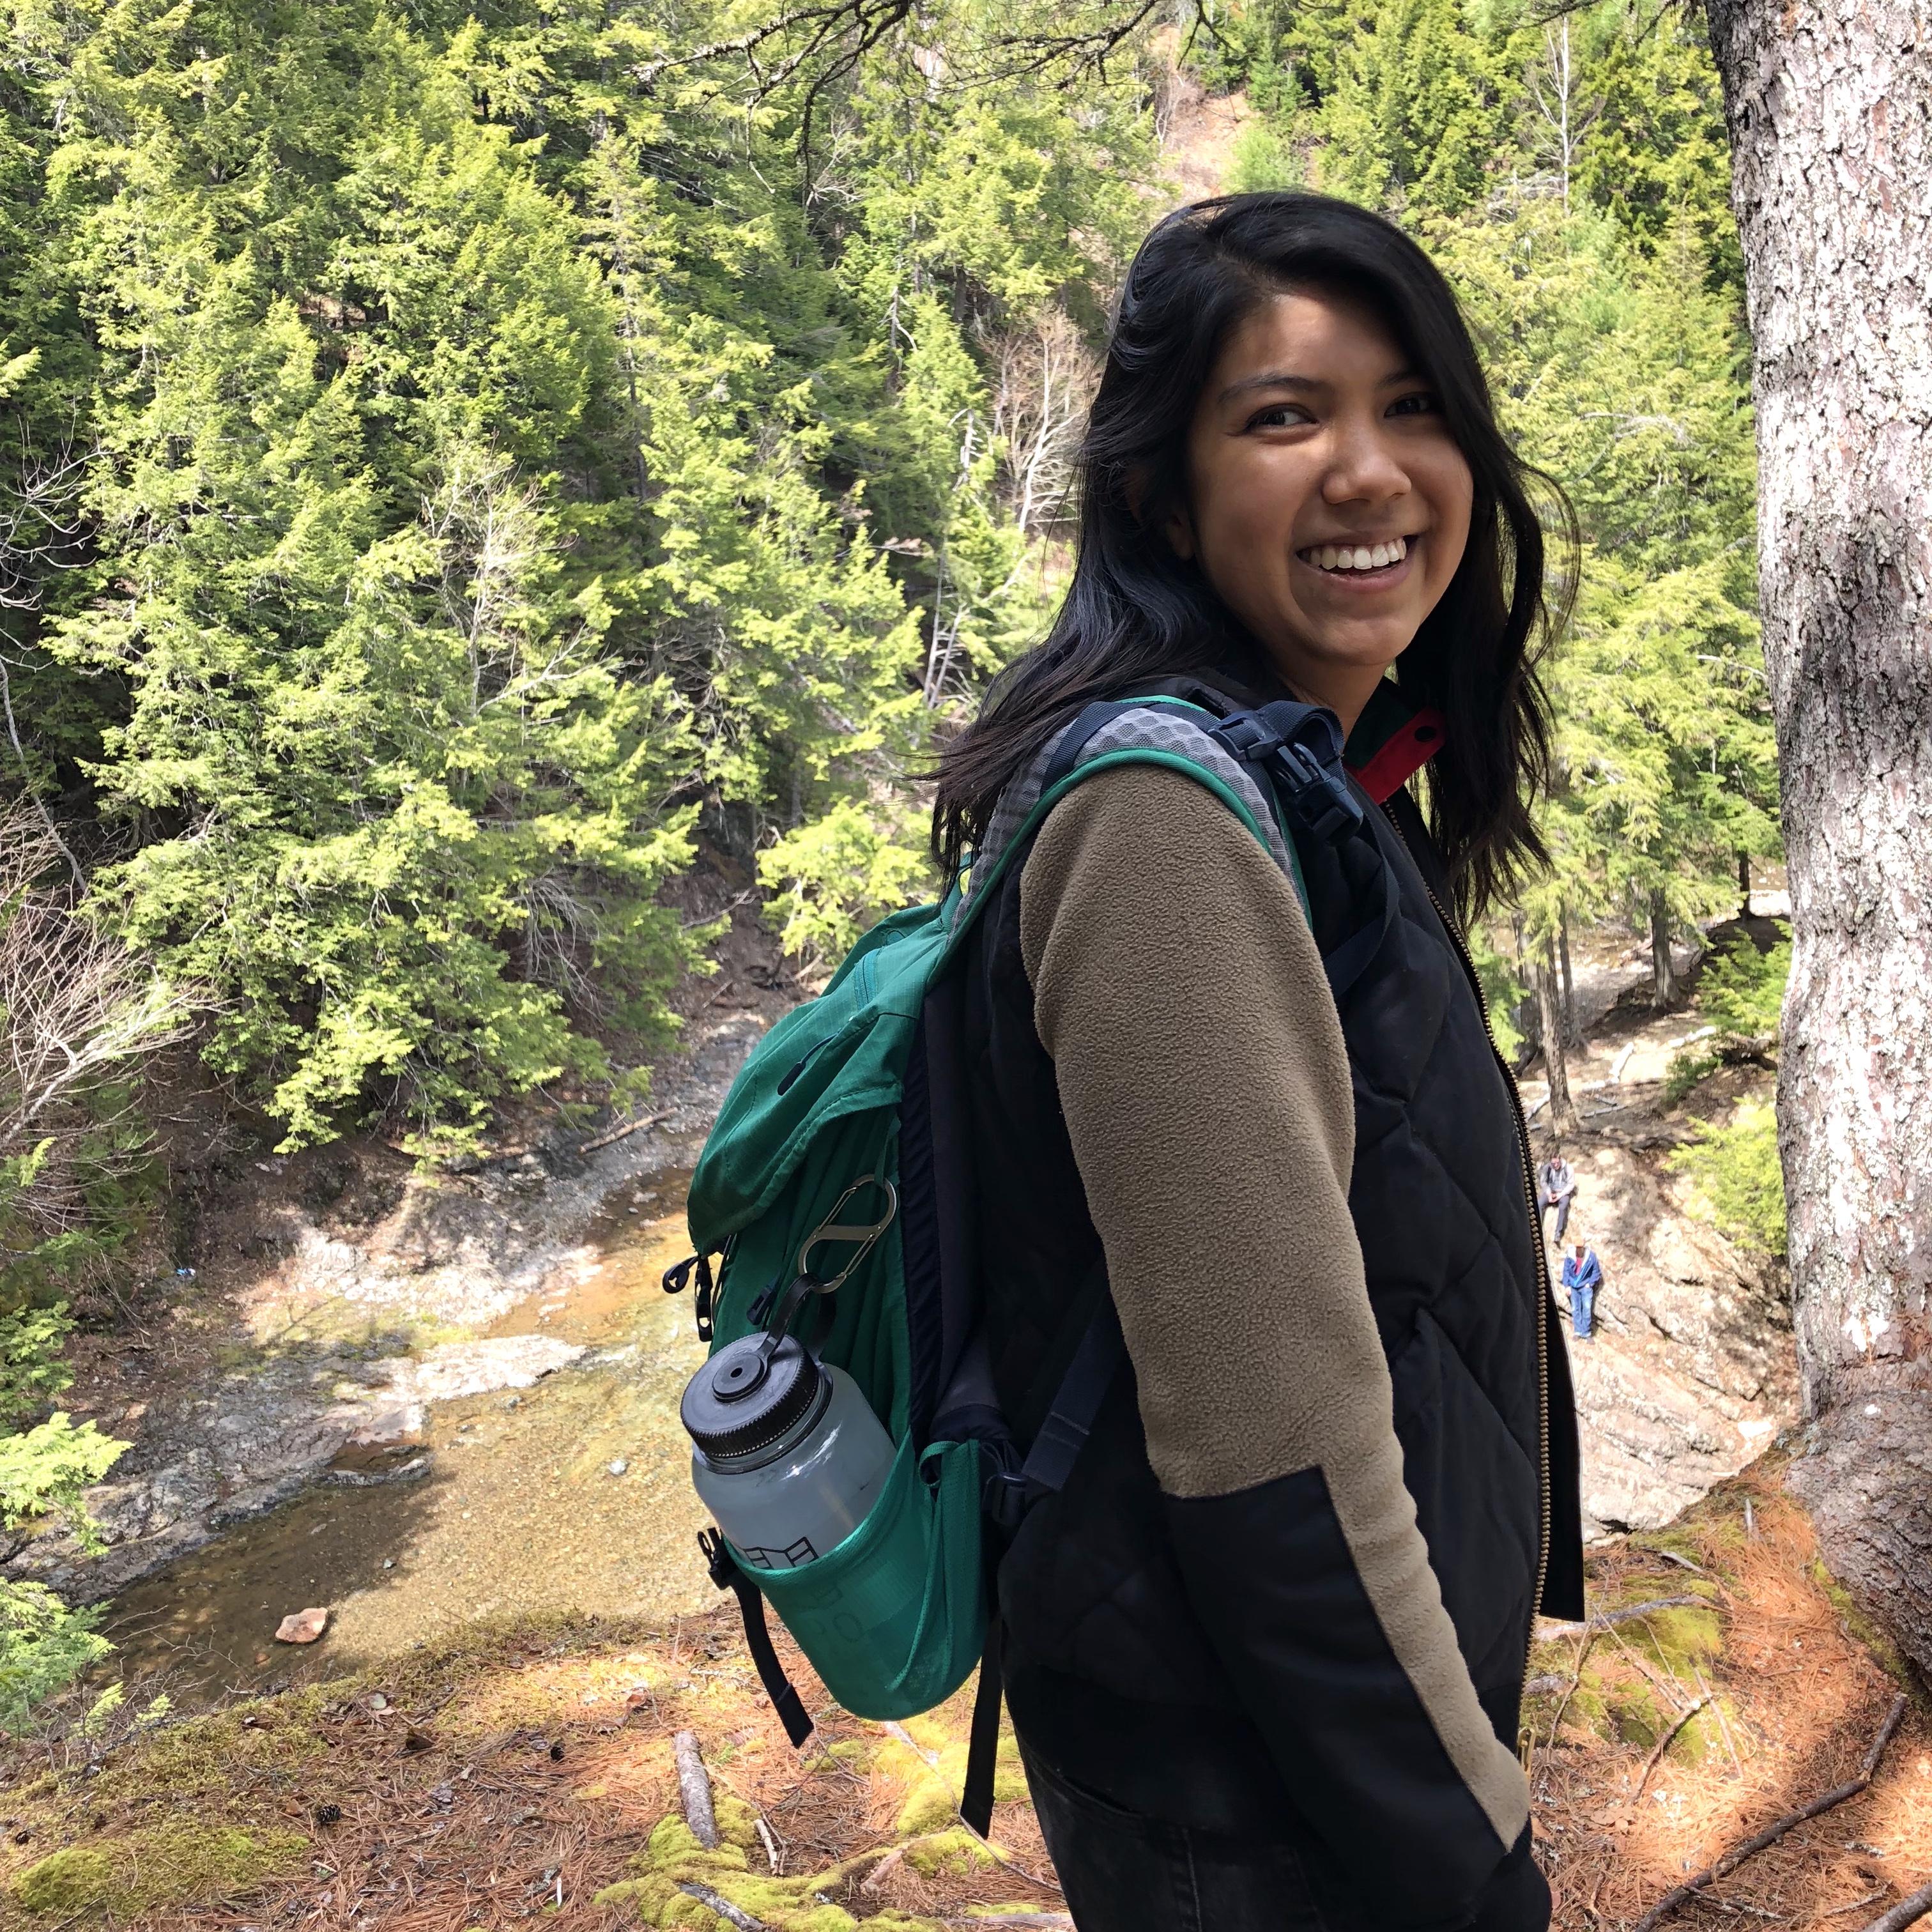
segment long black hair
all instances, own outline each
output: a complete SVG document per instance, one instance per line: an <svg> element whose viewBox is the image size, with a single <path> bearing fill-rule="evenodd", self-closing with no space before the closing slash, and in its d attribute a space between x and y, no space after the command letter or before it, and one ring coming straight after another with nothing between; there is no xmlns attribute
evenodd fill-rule
<svg viewBox="0 0 1932 1932"><path fill-rule="evenodd" d="M1479 910L1544 853L1528 807L1547 777L1549 713L1534 667L1558 619L1545 600L1545 529L1530 496L1534 487L1570 559L1576 546L1574 520L1557 486L1522 463L1498 428L1485 377L1451 290L1420 248L1390 222L1348 202L1308 194L1268 193L1222 197L1187 206L1160 223L1141 246L1126 278L1078 460L1078 547L1073 577L1049 635L996 680L980 718L942 753L934 812L934 846L949 872L985 830L1000 791L1084 704L1158 679L1261 659L1196 564L1178 557L1160 533L1168 510L1187 496L1186 444L1198 397L1231 332L1261 305L1287 291L1328 292L1361 299L1380 314L1433 391L1446 428L1469 464L1474 484L1469 538L1456 574L1395 668L1404 694L1442 712L1448 728L1427 787L1430 828L1466 912Z"/></svg>

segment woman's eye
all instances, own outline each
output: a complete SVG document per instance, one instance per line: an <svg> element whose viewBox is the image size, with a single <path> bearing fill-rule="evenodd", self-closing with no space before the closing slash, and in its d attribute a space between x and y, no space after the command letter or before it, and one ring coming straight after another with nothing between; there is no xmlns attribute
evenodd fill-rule
<svg viewBox="0 0 1932 1932"><path fill-rule="evenodd" d="M1418 392L1400 399L1391 406L1388 413L1391 416L1430 414L1439 412L1439 406L1434 396L1426 392Z"/></svg>
<svg viewBox="0 0 1932 1932"><path fill-rule="evenodd" d="M1307 411L1298 405L1289 402L1270 406L1258 412L1250 419L1249 428L1296 426L1313 420Z"/></svg>

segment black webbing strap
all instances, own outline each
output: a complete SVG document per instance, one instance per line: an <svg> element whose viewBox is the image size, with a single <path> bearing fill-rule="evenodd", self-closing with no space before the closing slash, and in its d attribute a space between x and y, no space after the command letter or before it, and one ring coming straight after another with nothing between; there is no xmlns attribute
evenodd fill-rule
<svg viewBox="0 0 1932 1932"><path fill-rule="evenodd" d="M1001 1666L1002 1619L996 1608L990 1617L982 1648L980 1678L971 1718L965 1780L958 1814L969 1828L983 1838L988 1833L997 1766L998 1744L1003 1690Z"/></svg>
<svg viewBox="0 0 1932 1932"><path fill-rule="evenodd" d="M1234 757L1268 778L1275 793L1310 838L1338 847L1364 827L1365 809L1348 787L1339 724L1328 710L1278 700L1254 710L1235 712L1221 720L1208 734ZM1400 896L1392 872L1384 861L1379 867L1382 898L1381 910L1322 957L1334 998L1339 1003L1377 953L1400 919Z"/></svg>
<svg viewBox="0 0 1932 1932"><path fill-rule="evenodd" d="M815 1726L787 1677L771 1641L765 1617L764 1599L755 1583L737 1565L721 1532L714 1528L699 1533L698 1540L715 1586L733 1590L738 1599L748 1646L761 1682L794 1748L801 1747Z"/></svg>
<svg viewBox="0 0 1932 1932"><path fill-rule="evenodd" d="M1400 896L1394 873L1384 863L1381 872L1384 902L1381 915L1371 920L1323 957L1323 965L1337 1004L1367 967L1400 920Z"/></svg>
<svg viewBox="0 0 1932 1932"><path fill-rule="evenodd" d="M1124 1342L1111 1293L1103 1295L1070 1363L1050 1410L1036 1435L1020 1474L1030 1498L1064 1489L1126 1352Z"/></svg>
<svg viewBox="0 0 1932 1932"><path fill-rule="evenodd" d="M1100 1299L1021 1470L988 1483L988 1494L996 1498L989 1512L1004 1529L1016 1529L1028 1504L1065 1486L1126 1354L1125 1342L1101 1262L1096 1265ZM990 1822L1003 1691L1001 1660L1002 1622L996 1603L988 1620L973 1715L960 1816L970 1828L985 1837Z"/></svg>

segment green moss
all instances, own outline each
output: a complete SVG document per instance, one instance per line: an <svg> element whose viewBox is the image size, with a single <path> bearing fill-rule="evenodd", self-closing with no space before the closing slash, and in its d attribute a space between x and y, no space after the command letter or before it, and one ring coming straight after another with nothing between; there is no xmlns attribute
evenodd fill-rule
<svg viewBox="0 0 1932 1932"><path fill-rule="evenodd" d="M723 1843L738 1847L748 1852L759 1843L757 1830L757 1811L749 1803L727 1793L714 1792L714 1819Z"/></svg>
<svg viewBox="0 0 1932 1932"><path fill-rule="evenodd" d="M1906 1690L1916 1692L1918 1686L1905 1660L1888 1638L1863 1614L1848 1592L1832 1575L1822 1558L1814 1558L1812 1575L1855 1640L1866 1647L1888 1675Z"/></svg>
<svg viewBox="0 0 1932 1932"><path fill-rule="evenodd" d="M676 1892L674 1882L660 1874L651 1874L639 1878L620 1881L605 1888L594 1895L592 1903L601 1906L629 1906L646 1925L656 1925L658 1916Z"/></svg>
<svg viewBox="0 0 1932 1932"><path fill-rule="evenodd" d="M823 1904L818 1896L844 1882L848 1868L842 1866L781 1878L748 1869L745 1845L730 1842L734 1837L755 1840L757 1816L751 1805L720 1793L714 1798L722 1842L715 1851L704 1851L680 1816L668 1816L652 1830L644 1850L631 1861L634 1876L598 1893L596 1903L633 1911L646 1927L700 1928L722 1922L679 1887L691 1881L702 1884L766 1924L771 1932L854 1932L858 1922L842 1907ZM924 1924L928 1922L888 1920L884 1924Z"/></svg>
<svg viewBox="0 0 1932 1932"><path fill-rule="evenodd" d="M1610 1726L1607 1701L1596 1686L1579 1685L1566 1713L1566 1719L1573 1716L1589 1730L1599 1736L1607 1736Z"/></svg>
<svg viewBox="0 0 1932 1932"><path fill-rule="evenodd" d="M934 1832L905 1848L904 1862L925 1876L962 1875L992 1868L999 1862L983 1841L962 1827Z"/></svg>
<svg viewBox="0 0 1932 1932"><path fill-rule="evenodd" d="M240 1705L216 1714L143 1735L117 1754L98 1778L88 1781L87 1798L91 1804L133 1804L156 1797L179 1804L203 1796L224 1802L238 1784L239 1772L288 1770L324 1756L329 1747L316 1726L324 1705L335 1701L342 1687L322 1685ZM78 1780L69 1778L68 1788L77 1789Z"/></svg>
<svg viewBox="0 0 1932 1932"><path fill-rule="evenodd" d="M73 1846L56 1852L17 1874L11 1884L16 1900L27 1911L38 1914L56 1913L65 1917L84 1912L109 1893L112 1888L112 1863L105 1852L94 1847Z"/></svg>
<svg viewBox="0 0 1932 1932"><path fill-rule="evenodd" d="M698 1899L681 1892L674 1894L655 1922L659 1928L688 1928L690 1932L712 1932L727 1923Z"/></svg>
<svg viewBox="0 0 1932 1932"><path fill-rule="evenodd" d="M305 1838L288 1832L248 1832L183 1822L152 1827L98 1845L58 1851L16 1876L12 1886L19 1903L29 1912L69 1916L104 1910L127 1915L171 1904L204 1904L251 1891L266 1880L298 1866L308 1847Z"/></svg>
<svg viewBox="0 0 1932 1932"><path fill-rule="evenodd" d="M1617 1736L1624 1742L1646 1748L1652 1748L1666 1726L1654 1697L1648 1684L1622 1685L1607 1692L1604 1700L1606 1716Z"/></svg>
<svg viewBox="0 0 1932 1932"><path fill-rule="evenodd" d="M1702 1565L1704 1555L1694 1529L1682 1521L1658 1529L1630 1534L1626 1546L1630 1549L1676 1556ZM1674 1586L1691 1588L1691 1572L1670 1579Z"/></svg>
<svg viewBox="0 0 1932 1932"><path fill-rule="evenodd" d="M1715 1710L1708 1706L1687 1724L1670 1748L1670 1756L1689 1762L1700 1762L1722 1748L1722 1733Z"/></svg>
<svg viewBox="0 0 1932 1932"><path fill-rule="evenodd" d="M943 1829L957 1814L957 1804L951 1790L936 1777L929 1774L914 1784L895 1821L895 1832L900 1836L923 1835Z"/></svg>
<svg viewBox="0 0 1932 1932"><path fill-rule="evenodd" d="M1640 1621L1622 1626L1616 1634L1626 1647L1671 1678L1688 1684L1692 1682L1697 1671L1723 1652L1723 1627L1717 1608L1700 1606L1654 1612Z"/></svg>

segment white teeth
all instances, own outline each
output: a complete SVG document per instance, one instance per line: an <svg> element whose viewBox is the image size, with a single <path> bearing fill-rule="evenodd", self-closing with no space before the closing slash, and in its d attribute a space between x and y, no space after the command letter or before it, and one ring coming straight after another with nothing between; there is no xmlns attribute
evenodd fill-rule
<svg viewBox="0 0 1932 1932"><path fill-rule="evenodd" d="M1315 547L1304 554L1306 560L1316 567L1328 571L1366 570L1383 568L1405 559L1408 553L1408 539L1401 537L1371 548L1356 546L1339 547L1331 544Z"/></svg>

